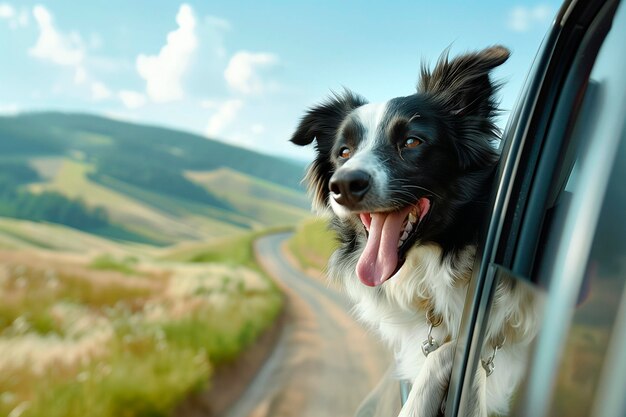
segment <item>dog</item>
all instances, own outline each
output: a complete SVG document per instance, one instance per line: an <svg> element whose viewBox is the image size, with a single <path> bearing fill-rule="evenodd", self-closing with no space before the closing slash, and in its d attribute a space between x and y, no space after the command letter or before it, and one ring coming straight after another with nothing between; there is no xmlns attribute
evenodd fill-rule
<svg viewBox="0 0 626 417"><path fill-rule="evenodd" d="M331 216L330 226L337 232L340 245L329 260L328 275L342 286L354 303L357 317L380 334L395 353L398 377L412 382L412 388L400 413L400 417L437 416L442 409L452 367L453 356L481 227L485 221L499 157L497 146L500 134L494 120L499 113L496 95L501 83L493 81L490 72L508 59L510 50L502 46L493 46L480 51L463 54L452 59L444 51L432 71L423 65L415 94L370 104L362 97L347 90L337 93L305 113L291 139L292 143L302 146L314 143L316 155L304 178L315 210ZM479 417L508 412L510 398L523 375L525 353L536 331L536 316L531 292L522 286L499 282L496 288L481 358L475 377L469 415Z"/></svg>

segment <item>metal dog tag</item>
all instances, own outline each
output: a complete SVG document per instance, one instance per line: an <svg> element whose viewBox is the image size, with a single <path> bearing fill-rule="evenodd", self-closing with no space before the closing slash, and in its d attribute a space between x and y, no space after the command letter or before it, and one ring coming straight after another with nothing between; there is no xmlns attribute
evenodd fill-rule
<svg viewBox="0 0 626 417"><path fill-rule="evenodd" d="M423 353L426 357L432 352L438 349L440 347L439 346L438 342L431 337L428 338L430 339L425 340L422 344L421 348Z"/></svg>
<svg viewBox="0 0 626 417"><path fill-rule="evenodd" d="M423 353L426 357L432 352L438 349L439 348L439 344L432 336L433 324L430 324L429 327L427 338L422 344L421 348Z"/></svg>

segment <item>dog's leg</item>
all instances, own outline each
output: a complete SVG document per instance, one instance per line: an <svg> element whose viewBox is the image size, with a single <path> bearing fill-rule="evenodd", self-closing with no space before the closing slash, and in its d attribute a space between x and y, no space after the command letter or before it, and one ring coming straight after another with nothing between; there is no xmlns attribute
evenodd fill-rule
<svg viewBox="0 0 626 417"><path fill-rule="evenodd" d="M416 379L413 381L413 385L406 402L401 411L398 417L436 417L440 412L442 403L448 388L452 365L455 345L450 342L444 344L428 355L420 372Z"/></svg>

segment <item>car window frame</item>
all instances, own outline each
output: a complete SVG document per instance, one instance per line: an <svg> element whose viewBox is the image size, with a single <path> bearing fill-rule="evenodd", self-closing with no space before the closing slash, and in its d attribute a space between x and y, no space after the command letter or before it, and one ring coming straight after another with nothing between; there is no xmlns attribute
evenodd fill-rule
<svg viewBox="0 0 626 417"><path fill-rule="evenodd" d="M577 304L584 282L592 249L596 241L600 214L605 203L612 198L612 194L607 194L607 188L615 165L618 147L624 139L623 124L619 134L600 134L592 129L591 141L580 147L583 152L576 163L580 165L571 205L564 213L561 228L549 243L555 252L547 252L546 261L539 265L549 284L548 297L541 330L537 337L526 386L531 388L524 393L522 415L532 417L550 415L550 407L553 401L553 389L561 363L560 359L566 346L568 333L573 322L572 310ZM617 14L622 26L626 18L626 5L608 1L599 12L590 29L589 43L600 41L583 49L584 59L592 59L588 77L589 87L580 99L590 109L596 104L595 97L599 95L599 84L590 78L599 54L604 45ZM586 125L611 126L611 121L607 124L597 124L594 119L585 119L594 112L585 112L581 124L583 128L577 135L585 132ZM608 45L607 53L613 57L616 39L622 40L617 33ZM623 46L619 55L624 57Z"/></svg>
<svg viewBox="0 0 626 417"><path fill-rule="evenodd" d="M534 185L541 154L549 134L556 107L564 97L571 102L563 88L572 70L571 66L579 50L580 44L600 10L613 6L613 14L619 0L603 2L566 2L558 13L554 23L545 40L517 106L505 131L501 162L498 174L498 184L493 197L493 210L483 245L476 256L475 273L470 283L458 340L446 405L446 416L463 415L473 379L473 371L479 363L492 293L496 279L503 274L524 279L530 278L537 240L540 235L543 218L535 227L535 233L522 233L524 222L537 221L536 213L545 214L547 193L545 185L541 184L544 200L528 199ZM552 128L551 147L558 141L560 147L568 132L560 132L560 137L553 137L557 132ZM522 248L516 264L516 252L526 241L528 246ZM534 241L535 247L528 250Z"/></svg>

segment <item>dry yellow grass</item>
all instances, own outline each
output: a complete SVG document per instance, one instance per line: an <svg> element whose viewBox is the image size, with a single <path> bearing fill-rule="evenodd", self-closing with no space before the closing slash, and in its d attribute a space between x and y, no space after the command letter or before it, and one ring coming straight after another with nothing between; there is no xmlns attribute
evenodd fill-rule
<svg viewBox="0 0 626 417"><path fill-rule="evenodd" d="M178 402L207 383L213 364L231 360L257 337L279 312L282 300L274 286L261 274L247 267L216 264L193 265L139 261L130 272L90 269L91 258L30 251L0 251L0 400L0 415L50 417L140 415L166 416Z"/></svg>

